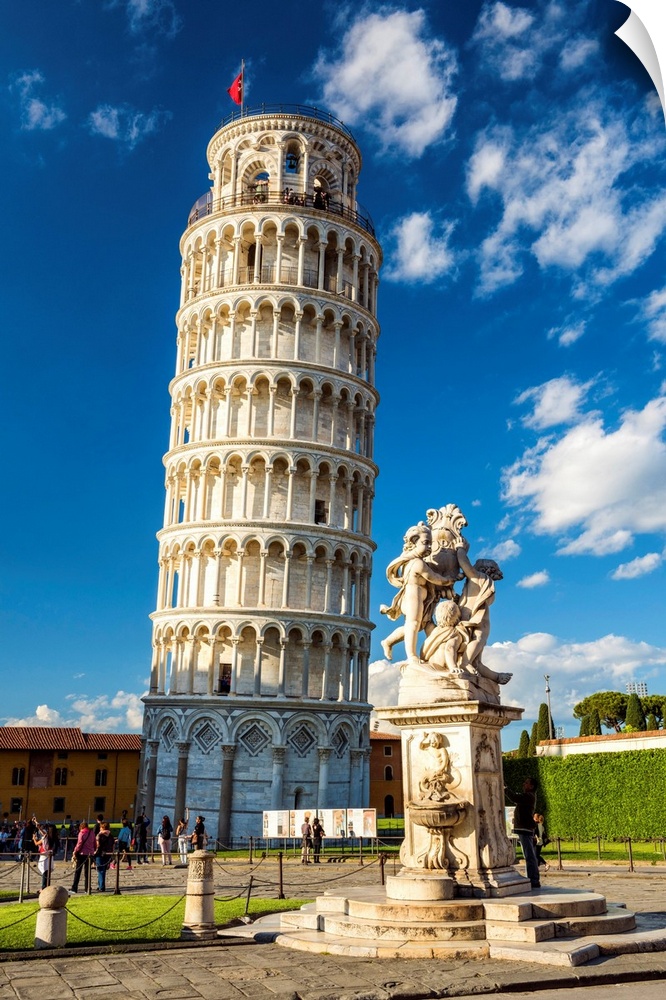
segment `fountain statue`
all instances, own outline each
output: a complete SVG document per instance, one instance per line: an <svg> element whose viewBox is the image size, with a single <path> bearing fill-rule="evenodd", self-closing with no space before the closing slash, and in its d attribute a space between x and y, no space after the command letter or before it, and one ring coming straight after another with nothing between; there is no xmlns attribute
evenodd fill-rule
<svg viewBox="0 0 666 1000"><path fill-rule="evenodd" d="M378 708L377 716L401 727L405 810L405 838L401 852L402 871L387 883L387 895L402 899L443 899L461 895L493 896L524 892L526 880L513 867L514 852L505 828L500 729L523 714L521 709L501 704L500 691L513 675L494 671L483 660L490 632L490 609L495 599L495 585L503 576L494 559L469 560L469 544L461 532L468 522L455 504L427 511L425 520L408 529L403 540L403 551L387 568L387 579L398 590L392 604L380 609L391 620L405 619L381 642L386 659L392 660L394 646L403 641L407 658L397 665L401 673L397 708Z"/></svg>

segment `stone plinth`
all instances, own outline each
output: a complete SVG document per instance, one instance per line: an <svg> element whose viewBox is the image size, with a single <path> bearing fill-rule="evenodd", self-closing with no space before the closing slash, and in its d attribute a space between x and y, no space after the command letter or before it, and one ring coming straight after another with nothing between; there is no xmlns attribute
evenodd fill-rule
<svg viewBox="0 0 666 1000"><path fill-rule="evenodd" d="M67 912L65 908L69 898L69 891L63 886L49 886L41 891L39 895L39 903L40 909L37 915L34 945L35 949L55 948L64 947L67 942Z"/></svg>
<svg viewBox="0 0 666 1000"><path fill-rule="evenodd" d="M181 935L182 939L213 939L218 935L214 917L214 897L213 858L204 851L200 850L189 854L187 889L185 912Z"/></svg>
<svg viewBox="0 0 666 1000"><path fill-rule="evenodd" d="M514 849L506 833L500 731L507 723L522 718L522 708L465 699L378 709L377 716L401 728L405 809L405 839L401 850L402 872L387 883L387 896L398 899L446 899L456 896L494 897L521 893L529 889L529 882L513 867Z"/></svg>

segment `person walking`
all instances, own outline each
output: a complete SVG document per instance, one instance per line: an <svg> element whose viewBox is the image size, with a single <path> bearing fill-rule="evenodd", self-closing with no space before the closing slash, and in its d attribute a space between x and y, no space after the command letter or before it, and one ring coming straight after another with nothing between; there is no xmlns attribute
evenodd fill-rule
<svg viewBox="0 0 666 1000"><path fill-rule="evenodd" d="M89 887L90 871L91 862L96 850L96 838L93 830L89 828L87 821L82 821L74 850L73 857L76 866L71 890L72 894L77 894L82 870L84 874L84 884L86 893Z"/></svg>
<svg viewBox="0 0 666 1000"><path fill-rule="evenodd" d="M168 816L164 814L158 836L158 841L162 855L162 866L171 865L172 861L171 849L172 825Z"/></svg>
<svg viewBox="0 0 666 1000"><path fill-rule="evenodd" d="M104 892L106 889L105 881L107 870L112 861L115 838L110 830L110 824L106 820L101 820L99 832L96 837L95 862L97 871L98 883L97 892Z"/></svg>
<svg viewBox="0 0 666 1000"><path fill-rule="evenodd" d="M313 862L319 865L322 845L322 840L325 835L325 832L321 823L318 817L315 817L312 824L313 861Z"/></svg>
<svg viewBox="0 0 666 1000"><path fill-rule="evenodd" d="M196 818L193 832L190 838L193 850L205 850L207 839L205 828L205 817L198 815Z"/></svg>
<svg viewBox="0 0 666 1000"><path fill-rule="evenodd" d="M128 820L124 820L118 835L118 865L126 861L128 870L132 871L132 825ZM111 868L115 867L115 862L112 862L110 866Z"/></svg>
<svg viewBox="0 0 666 1000"><path fill-rule="evenodd" d="M34 841L39 851L38 869L42 876L41 885L41 889L47 888L50 883L54 864L54 857L60 846L60 842L56 826L51 823L39 829Z"/></svg>
<svg viewBox="0 0 666 1000"><path fill-rule="evenodd" d="M302 842L301 863L306 865L310 863L309 858L309 853L312 846L312 828L309 817L311 816L307 812L304 817L304 821L301 826Z"/></svg>
<svg viewBox="0 0 666 1000"><path fill-rule="evenodd" d="M176 826L175 834L177 841L181 864L187 864L188 844L189 837L187 832L189 821L189 809L186 809L184 816L180 818Z"/></svg>
<svg viewBox="0 0 666 1000"><path fill-rule="evenodd" d="M533 889L539 889L541 885L535 843L535 824L534 819L537 785L536 780L531 777L528 777L524 780L521 793L514 793L505 787L505 795L509 802L515 806L513 822L513 828L520 842L526 865L526 873Z"/></svg>
<svg viewBox="0 0 666 1000"><path fill-rule="evenodd" d="M137 864L148 864L147 851L147 833L150 823L150 819L146 816L145 811L142 811L136 820L135 827L135 840L137 852Z"/></svg>

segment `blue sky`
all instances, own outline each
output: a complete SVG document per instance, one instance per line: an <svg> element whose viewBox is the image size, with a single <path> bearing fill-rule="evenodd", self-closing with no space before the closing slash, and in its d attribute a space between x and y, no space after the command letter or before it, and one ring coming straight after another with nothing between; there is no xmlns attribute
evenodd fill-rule
<svg viewBox="0 0 666 1000"><path fill-rule="evenodd" d="M316 104L346 121L363 150L359 197L373 217L386 256L380 288L376 460L380 468L374 508L375 567L371 600L376 624L371 690L375 703L394 704L397 675L381 658L379 605L393 597L383 569L400 551L403 532L430 508L455 501L467 515L471 554L495 556L505 572L494 608L489 664L515 673L505 699L524 706L528 728L544 696L544 674L550 674L555 723L576 734L571 705L590 692L645 679L652 694L666 691L664 612L666 346L666 130L656 91L636 58L614 34L629 10L613 0L372 4L258 3L251 8L205 0L113 0L107 1L3 4L0 55L3 361L1 448L4 471L1 602L4 721L80 725L88 729L138 729L150 660L150 622L157 584L157 532L163 517L163 454L167 447L179 285L179 241L191 205L209 186L205 149L220 120L234 109L225 91L246 59L246 104ZM507 732L505 746L516 745L521 725Z"/></svg>

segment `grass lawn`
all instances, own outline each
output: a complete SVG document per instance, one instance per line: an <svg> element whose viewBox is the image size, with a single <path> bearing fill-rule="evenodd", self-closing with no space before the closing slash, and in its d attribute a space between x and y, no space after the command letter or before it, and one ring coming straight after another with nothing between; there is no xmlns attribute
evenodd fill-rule
<svg viewBox="0 0 666 1000"><path fill-rule="evenodd" d="M68 945L110 944L116 942L146 942L179 940L186 902L177 896L116 896L108 894L104 898L83 896L69 899L67 933ZM0 951L27 950L33 948L38 903L30 901L22 904L5 904L0 909ZM306 900L253 898L250 902L249 912L250 916L300 908ZM222 927L245 912L245 898L227 902L215 901L215 922Z"/></svg>

